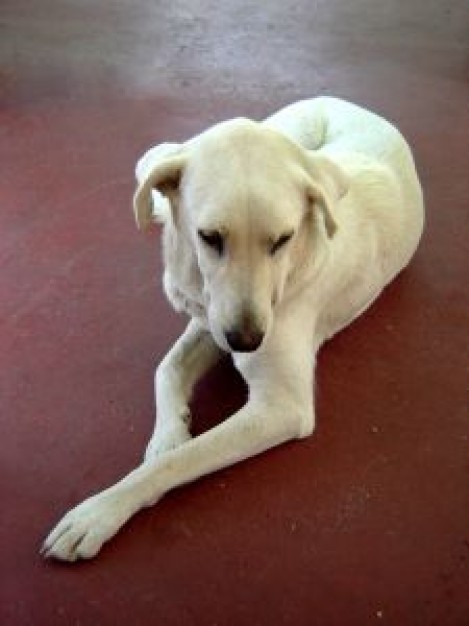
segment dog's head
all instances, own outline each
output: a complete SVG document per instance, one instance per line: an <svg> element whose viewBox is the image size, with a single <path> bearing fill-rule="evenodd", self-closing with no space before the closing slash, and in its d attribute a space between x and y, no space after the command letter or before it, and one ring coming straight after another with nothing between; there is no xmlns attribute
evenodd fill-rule
<svg viewBox="0 0 469 626"><path fill-rule="evenodd" d="M177 262L198 273L192 280L198 280L203 291L210 331L221 349L248 352L256 350L271 329L275 310L282 302L288 290L286 286L311 260L319 241L322 245L335 235L334 205L347 191L346 177L334 163L325 157L309 153L282 135L258 123L241 119L218 124L184 146L173 146L171 154L157 159L140 177L140 183L134 198L134 208L138 226L145 230L154 219L151 195L155 189L168 198L170 208L164 220L167 239L173 240Z"/></svg>

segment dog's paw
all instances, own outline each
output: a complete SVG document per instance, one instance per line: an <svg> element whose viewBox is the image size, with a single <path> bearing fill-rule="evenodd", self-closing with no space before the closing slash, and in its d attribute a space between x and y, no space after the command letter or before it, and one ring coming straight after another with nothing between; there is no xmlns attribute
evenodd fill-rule
<svg viewBox="0 0 469 626"><path fill-rule="evenodd" d="M68 512L49 535L42 546L41 553L46 558L52 557L61 560L73 562L79 559L88 559L94 557L99 551L103 544L115 534L130 516L127 512L122 501L107 493L103 492L86 500L82 503Z"/></svg>
<svg viewBox="0 0 469 626"><path fill-rule="evenodd" d="M176 427L155 433L148 443L144 457L144 462L150 462L163 453L169 451L178 447L185 442L191 439L191 435L186 424L182 423Z"/></svg>

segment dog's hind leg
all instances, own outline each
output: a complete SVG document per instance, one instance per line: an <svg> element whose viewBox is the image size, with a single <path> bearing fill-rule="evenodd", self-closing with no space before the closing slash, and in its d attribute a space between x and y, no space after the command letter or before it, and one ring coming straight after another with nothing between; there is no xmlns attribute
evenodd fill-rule
<svg viewBox="0 0 469 626"><path fill-rule="evenodd" d="M222 352L216 345L209 332L202 327L196 320L192 320L188 325L185 331L174 345L158 367L155 374L155 393L157 414L154 432L148 444L145 455L145 460L151 460L161 453L176 447L190 438L190 416L189 403L194 385L215 363L221 357Z"/></svg>

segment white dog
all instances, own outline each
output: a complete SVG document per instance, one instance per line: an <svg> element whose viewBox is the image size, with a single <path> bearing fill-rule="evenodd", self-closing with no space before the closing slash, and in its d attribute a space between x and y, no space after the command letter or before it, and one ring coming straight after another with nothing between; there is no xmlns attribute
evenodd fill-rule
<svg viewBox="0 0 469 626"><path fill-rule="evenodd" d="M170 489L263 451L282 442L311 435L315 422L313 396L314 357L321 344L356 318L411 259L421 236L424 218L422 194L410 149L397 129L373 113L334 98L323 97L290 105L261 123L241 118L221 123L183 144L164 144L148 151L137 164L138 187L133 201L137 223L144 230L154 221L163 221L164 287L171 303L191 316L188 327L157 369L155 378L158 418L143 464L113 486L73 508L50 534L43 547L44 555L70 561L94 556L135 512L156 502ZM231 353L235 365L250 387L246 405L224 422L199 437L191 439L189 403L194 384L226 351Z"/></svg>

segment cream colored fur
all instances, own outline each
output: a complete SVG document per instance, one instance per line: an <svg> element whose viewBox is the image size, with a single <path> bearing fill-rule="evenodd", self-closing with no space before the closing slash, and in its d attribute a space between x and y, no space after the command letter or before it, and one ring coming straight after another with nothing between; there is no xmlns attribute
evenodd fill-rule
<svg viewBox="0 0 469 626"><path fill-rule="evenodd" d="M65 560L93 557L135 512L158 501L169 490L286 441L311 435L315 423L313 393L315 354L323 342L356 318L411 259L421 236L424 218L422 194L409 147L395 127L369 111L333 98L323 97L293 104L260 123L241 119L221 123L183 144L163 144L148 151L137 164L138 186L133 204L138 225L143 230L156 221L163 222L164 288L174 307L190 315L188 327L158 367L155 378L158 418L142 464L113 486L83 502L69 512L47 538L43 554ZM194 439L190 435L189 401L194 384L227 351L232 351L233 362L250 387L246 405L217 427ZM263 340L258 348L248 352L230 350L229 330L245 343ZM202 236L220 236L208 245ZM291 239L280 246L280 237L290 235Z"/></svg>

